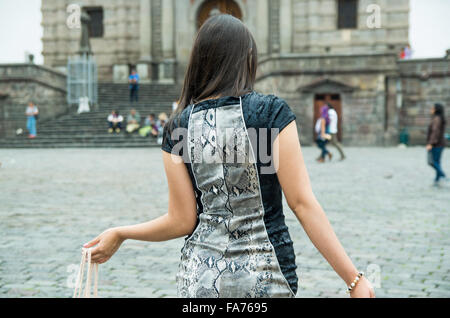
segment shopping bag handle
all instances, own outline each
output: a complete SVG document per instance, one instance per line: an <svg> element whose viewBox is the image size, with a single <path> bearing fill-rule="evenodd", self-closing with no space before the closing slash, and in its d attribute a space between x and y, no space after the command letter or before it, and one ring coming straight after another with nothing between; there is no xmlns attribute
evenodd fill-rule
<svg viewBox="0 0 450 318"><path fill-rule="evenodd" d="M74 291L73 298L91 298L91 291L92 275L94 271L94 284L93 295L96 299L98 296L98 263L91 263L91 257L92 249L83 248L81 261L77 277ZM83 288L84 275L86 264L87 266L87 270L85 283Z"/></svg>

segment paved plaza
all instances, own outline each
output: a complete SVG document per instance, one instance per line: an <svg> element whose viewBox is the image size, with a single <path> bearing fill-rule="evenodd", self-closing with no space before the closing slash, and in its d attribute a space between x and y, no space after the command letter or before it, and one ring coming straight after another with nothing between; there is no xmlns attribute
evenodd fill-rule
<svg viewBox="0 0 450 318"><path fill-rule="evenodd" d="M141 149L0 150L0 230L2 241L0 248L0 297L70 297L72 293L71 284L81 257L80 247L108 227L145 222L166 213L168 197L160 149ZM314 161L318 154L317 148L304 148L304 154L314 190L342 243L358 268L366 272L373 283L378 297L450 297L450 184L439 188L432 187L434 172L426 164L426 156L423 148L355 148L347 149L348 161L319 165ZM183 238L169 242L153 243L127 241L109 262L100 266L99 297L177 297L175 280ZM344 291L346 286L312 245L301 226L285 202L285 213L297 256L299 283L298 297L347 297ZM443 157L444 170L450 173L450 150Z"/></svg>

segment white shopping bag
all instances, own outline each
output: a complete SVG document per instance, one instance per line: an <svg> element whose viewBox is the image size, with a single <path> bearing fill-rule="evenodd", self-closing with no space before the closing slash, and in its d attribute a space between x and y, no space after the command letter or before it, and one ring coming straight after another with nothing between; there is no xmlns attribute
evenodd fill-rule
<svg viewBox="0 0 450 318"><path fill-rule="evenodd" d="M94 284L93 295L96 299L98 296L98 264L91 263L91 253L92 249L82 248L82 256L80 266L78 273L74 291L73 298L90 298L92 294L91 291L92 276L94 271ZM86 269L87 270L85 283L83 288L84 273Z"/></svg>

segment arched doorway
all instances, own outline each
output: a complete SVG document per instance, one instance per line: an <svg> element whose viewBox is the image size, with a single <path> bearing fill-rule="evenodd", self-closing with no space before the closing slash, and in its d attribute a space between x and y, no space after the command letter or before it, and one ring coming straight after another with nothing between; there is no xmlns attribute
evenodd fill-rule
<svg viewBox="0 0 450 318"><path fill-rule="evenodd" d="M231 0L205 0L198 10L197 19L197 28L200 28L207 19L212 16L219 14L224 14L224 13L232 15L237 18L242 20L242 12L239 6L235 1Z"/></svg>

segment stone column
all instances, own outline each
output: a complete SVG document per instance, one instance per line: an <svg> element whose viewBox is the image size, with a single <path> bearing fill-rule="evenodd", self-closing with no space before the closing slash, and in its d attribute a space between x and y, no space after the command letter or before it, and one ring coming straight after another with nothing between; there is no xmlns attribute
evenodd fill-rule
<svg viewBox="0 0 450 318"><path fill-rule="evenodd" d="M256 39L258 46L258 50L261 56L264 56L268 54L269 34L269 5L268 0L258 0L258 5L257 12L258 10L257 30Z"/></svg>
<svg viewBox="0 0 450 318"><path fill-rule="evenodd" d="M174 22L175 24L174 17L174 0L163 0L162 3L162 49L164 58L174 58Z"/></svg>
<svg viewBox="0 0 450 318"><path fill-rule="evenodd" d="M115 61L113 67L113 81L119 83L126 83L128 79L129 73L128 59L128 55L126 51L127 45L127 12L125 4L123 1L116 1L114 16L115 26L115 42L114 46L115 50Z"/></svg>
<svg viewBox="0 0 450 318"><path fill-rule="evenodd" d="M279 53L280 51L280 0L270 0L269 3L269 54L275 53Z"/></svg>
<svg viewBox="0 0 450 318"><path fill-rule="evenodd" d="M196 30L195 25L195 15L192 14L193 9L191 3L187 1L175 1L175 26L176 30L175 35L176 35L175 39L176 43L174 56L175 55L177 63L176 68L176 78L181 79L184 75L185 70L188 64L192 45L193 45L193 41Z"/></svg>
<svg viewBox="0 0 450 318"><path fill-rule="evenodd" d="M175 78L174 77L175 52L174 47L175 47L174 38L175 22L174 15L175 11L174 0L162 0L161 16L161 20L162 50L163 61L160 65L159 72L159 82L174 82Z"/></svg>
<svg viewBox="0 0 450 318"><path fill-rule="evenodd" d="M143 82L149 82L151 79L151 64L152 60L151 47L152 40L151 19L151 0L140 0L140 57L139 61L137 65L137 71L140 76L140 80Z"/></svg>
<svg viewBox="0 0 450 318"><path fill-rule="evenodd" d="M293 23L292 14L293 10L292 5L292 0L280 0L280 39L281 53L291 53L292 49L292 31Z"/></svg>

